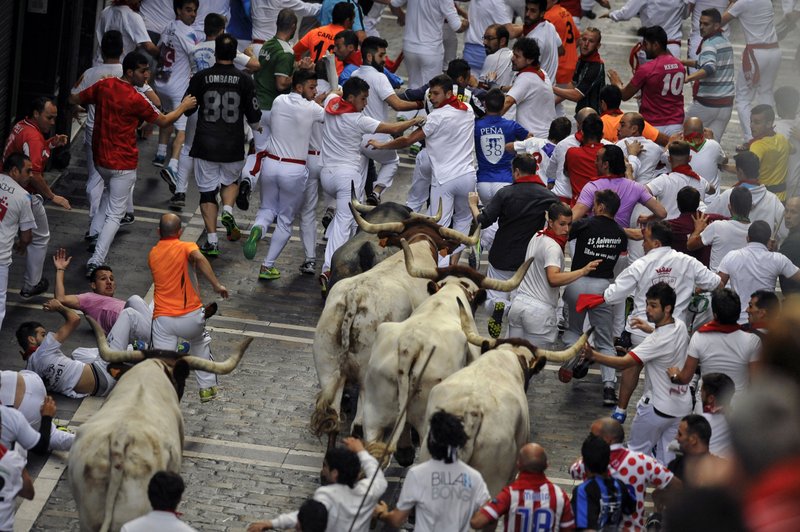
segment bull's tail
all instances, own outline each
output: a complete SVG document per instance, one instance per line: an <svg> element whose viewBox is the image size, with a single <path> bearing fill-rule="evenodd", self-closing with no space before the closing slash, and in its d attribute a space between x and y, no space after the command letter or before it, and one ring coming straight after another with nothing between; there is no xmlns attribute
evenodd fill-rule
<svg viewBox="0 0 800 532"><path fill-rule="evenodd" d="M346 375L337 369L326 387L322 389L317 396L315 405L315 409L311 417L310 424L310 428L313 434L317 437L327 434L338 432L339 428L339 416L337 398L340 402L346 381Z"/></svg>
<svg viewBox="0 0 800 532"><path fill-rule="evenodd" d="M479 435L483 419L483 414L479 408L467 408L463 415L463 426L468 438L464 446L459 452L460 459L465 463L469 463L475 448L475 443Z"/></svg>
<svg viewBox="0 0 800 532"><path fill-rule="evenodd" d="M109 448L109 481L107 489L105 505L104 519L99 532L108 532L111 527L117 498L122 484L124 473L124 465L125 449L129 441L129 437L127 433L127 429L124 426L120 432L112 435Z"/></svg>

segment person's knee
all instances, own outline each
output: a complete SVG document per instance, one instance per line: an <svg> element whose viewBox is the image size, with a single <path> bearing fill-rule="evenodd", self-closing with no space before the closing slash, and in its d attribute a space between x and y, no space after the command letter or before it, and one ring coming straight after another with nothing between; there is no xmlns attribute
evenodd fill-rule
<svg viewBox="0 0 800 532"><path fill-rule="evenodd" d="M200 192L200 204L206 203L209 204L217 204L217 198L218 188L214 189L214 190L206 192Z"/></svg>

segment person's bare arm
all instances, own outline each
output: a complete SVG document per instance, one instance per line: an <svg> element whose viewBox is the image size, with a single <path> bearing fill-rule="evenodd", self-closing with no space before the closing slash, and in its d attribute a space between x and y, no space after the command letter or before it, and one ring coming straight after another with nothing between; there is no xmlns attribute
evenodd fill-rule
<svg viewBox="0 0 800 532"><path fill-rule="evenodd" d="M503 115L508 112L508 111L512 106L516 104L516 100L512 97L508 95L506 95L504 103L503 108L500 114Z"/></svg>
<svg viewBox="0 0 800 532"><path fill-rule="evenodd" d="M623 370L640 365L638 361L629 354L621 357L604 355L596 350L587 343L584 348L583 354L587 359L616 369Z"/></svg>
<svg viewBox="0 0 800 532"><path fill-rule="evenodd" d="M209 281L214 291L225 299L229 298L228 290L218 280L208 260L199 250L195 249L190 253L189 258L190 263L194 265L197 270Z"/></svg>
<svg viewBox="0 0 800 532"><path fill-rule="evenodd" d="M490 524L494 522L484 513L480 509L475 512L471 518L470 523L471 528L478 530L482 529L486 527Z"/></svg>
<svg viewBox="0 0 800 532"><path fill-rule="evenodd" d="M375 506L374 515L377 520L387 523L392 527L397 528L401 526L407 521L410 511L405 511L397 509L388 512L388 506L383 500Z"/></svg>
<svg viewBox="0 0 800 532"><path fill-rule="evenodd" d="M20 490L16 495L28 500L32 500L35 495L35 491L32 478L30 476L26 468L22 472L22 476L23 484Z"/></svg>
<svg viewBox="0 0 800 532"><path fill-rule="evenodd" d="M647 216L644 222L640 216L639 223L646 223L647 221L665 219L668 213L661 203L654 197L651 198L643 205L648 208L652 213L651 215Z"/></svg>
<svg viewBox="0 0 800 532"><path fill-rule="evenodd" d="M548 284L552 287L558 287L566 285L577 279L585 276L596 269L602 261L602 259L598 259L588 263L582 268L563 273L558 266L549 266L545 268Z"/></svg>
<svg viewBox="0 0 800 532"><path fill-rule="evenodd" d="M608 73L608 77L611 83L618 86L622 92L622 99L626 101L633 97L635 94L639 92L639 88L629 83L627 85L623 85L620 77L616 70L610 69Z"/></svg>
<svg viewBox="0 0 800 532"><path fill-rule="evenodd" d="M698 365L698 359L691 356L687 356L683 368L671 367L666 370L667 375L672 383L685 385L689 383L694 375Z"/></svg>
<svg viewBox="0 0 800 532"><path fill-rule="evenodd" d="M720 271L717 273L721 280L720 285L722 287L726 286L729 280L729 275Z"/></svg>
<svg viewBox="0 0 800 532"><path fill-rule="evenodd" d="M516 39L522 37L523 29L523 24L518 24L508 23L504 25L509 34L509 40Z"/></svg>
<svg viewBox="0 0 800 532"><path fill-rule="evenodd" d="M191 95L186 95L176 109L166 114L159 114L158 118L153 123L159 127L166 127L172 124L180 118L185 111L195 108L197 104L196 98Z"/></svg>
<svg viewBox="0 0 800 532"><path fill-rule="evenodd" d="M708 225L708 216L700 212L699 215L694 215L692 216L694 223L694 229L687 239L687 250L691 251L699 249L705 245L702 240L701 234Z"/></svg>
<svg viewBox="0 0 800 532"><path fill-rule="evenodd" d="M573 215L573 223L585 216L588 211L589 211L589 207L584 204L580 203L576 203L572 209Z"/></svg>
<svg viewBox="0 0 800 532"><path fill-rule="evenodd" d="M71 257L67 256L67 251L63 248L59 248L53 258L53 260L56 270L54 294L56 299L65 306L72 309L80 310L79 298L75 295L67 295L65 289L64 282L65 272L71 261Z"/></svg>
<svg viewBox="0 0 800 532"><path fill-rule="evenodd" d="M569 87L562 88L554 85L552 88L555 95L563 100L568 100L576 102L583 98L584 96L581 92L570 85Z"/></svg>
<svg viewBox="0 0 800 532"><path fill-rule="evenodd" d="M424 132L421 128L414 131L410 134L406 136L402 136L385 143L381 143L373 139L368 142L368 145L376 149L401 149L409 146L426 138ZM383 123L380 125L392 126L396 126L404 124L404 122L394 124L387 124ZM384 133L389 133L388 131L381 131L380 126L377 132ZM407 126L400 129L399 133L411 126ZM398 134L396 133L390 133L391 134Z"/></svg>
<svg viewBox="0 0 800 532"><path fill-rule="evenodd" d="M385 102L396 111L403 111L420 110L424 108L424 101L408 101L400 99L395 93L385 99Z"/></svg>
<svg viewBox="0 0 800 532"><path fill-rule="evenodd" d="M139 44L145 51L157 59L160 55L160 50L158 46L151 41L146 41Z"/></svg>
<svg viewBox="0 0 800 532"><path fill-rule="evenodd" d="M14 246L15 252L21 255L25 255L28 247L32 241L32 229L27 230L19 232L19 236Z"/></svg>
<svg viewBox="0 0 800 532"><path fill-rule="evenodd" d="M56 340L60 343L64 343L79 325L81 320L80 316L70 309L65 306L56 299L52 299L43 304L43 309L47 312L58 312L64 318L65 322L54 334Z"/></svg>

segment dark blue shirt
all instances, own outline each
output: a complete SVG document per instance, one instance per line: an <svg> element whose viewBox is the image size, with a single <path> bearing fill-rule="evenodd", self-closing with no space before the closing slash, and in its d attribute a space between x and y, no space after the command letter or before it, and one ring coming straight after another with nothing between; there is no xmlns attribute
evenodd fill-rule
<svg viewBox="0 0 800 532"><path fill-rule="evenodd" d="M505 151L505 145L511 142L523 140L528 137L528 131L515 121L506 119L498 115L486 115L475 121L475 146L478 164L477 177L477 182L498 182L509 183L513 182L511 164L515 153Z"/></svg>

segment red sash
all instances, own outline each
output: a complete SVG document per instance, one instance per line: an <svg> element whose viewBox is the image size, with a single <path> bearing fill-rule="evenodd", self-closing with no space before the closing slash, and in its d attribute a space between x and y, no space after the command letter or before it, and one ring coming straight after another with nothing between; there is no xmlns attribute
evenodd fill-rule
<svg viewBox="0 0 800 532"><path fill-rule="evenodd" d="M742 65L744 74L747 81L752 85L757 84L760 79L760 72L754 50L759 49L770 49L779 48L779 44L777 42L773 43L753 44L746 45L742 57Z"/></svg>

